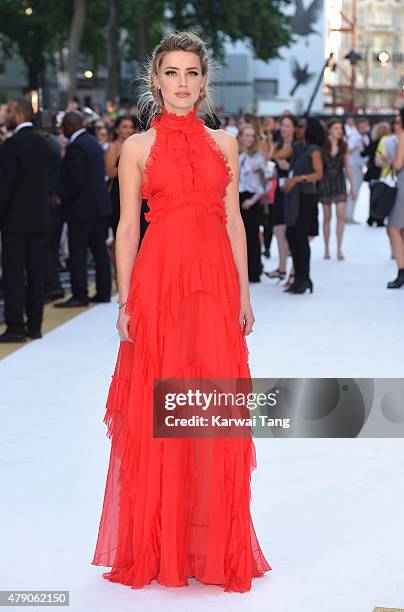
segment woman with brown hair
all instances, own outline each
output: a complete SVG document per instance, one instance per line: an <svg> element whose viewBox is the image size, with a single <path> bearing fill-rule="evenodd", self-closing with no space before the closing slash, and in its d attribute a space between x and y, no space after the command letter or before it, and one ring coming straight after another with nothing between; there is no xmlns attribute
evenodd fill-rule
<svg viewBox="0 0 404 612"><path fill-rule="evenodd" d="M285 193L282 188L285 181L288 176L290 168L290 164L289 160L282 157L282 153L286 150L291 150L292 145L295 140L295 135L298 121L296 116L289 114L284 114L280 120L280 136L272 148L271 159L276 162L277 183L274 202L269 208L270 212L270 220L273 231L277 239L279 254L279 263L277 269L265 273L269 278L283 280L286 275L286 268L289 246L286 237L286 225L284 217L284 199Z"/></svg>
<svg viewBox="0 0 404 612"><path fill-rule="evenodd" d="M252 389L246 336L251 333L255 320L250 302L245 231L239 209L238 186L238 144L235 137L222 129L211 130L197 114L201 103L210 117L214 116L209 87L211 64L204 41L194 32L175 32L162 38L148 63L140 106L147 105L151 117L150 128L123 141L119 165L121 215L117 229L116 254L119 286L117 330L121 341L107 400L106 423L112 444L102 513L93 564L113 567L103 577L139 589L155 580L161 585L183 587L191 576L203 583L221 586L226 591L244 592L251 589L252 579L271 569L258 543L250 511L250 478L257 461L251 431L230 429L230 435L209 427L207 433L179 416L200 417L201 405L179 403L175 413L166 406L167 392L158 395L158 381L169 381L169 397L205 380L247 381L247 389ZM150 223L139 251L139 221L142 196L147 199L150 209L146 216ZM187 423L166 421L173 414ZM232 409L239 415L241 406ZM226 405L226 415L233 407Z"/></svg>
<svg viewBox="0 0 404 612"><path fill-rule="evenodd" d="M344 256L342 252L342 242L345 223L345 210L347 201L346 174L350 182L350 195L353 200L357 197L354 193L351 169L349 163L349 157L347 144L344 137L344 130L342 121L333 118L327 125L327 136L324 141L322 148L322 155L324 170L323 176L319 184L319 194L320 200L323 206L323 232L325 247L324 259L330 259L329 243L330 235L331 207L332 203L336 203L337 229L336 227L337 243L337 256L338 260L343 260Z"/></svg>

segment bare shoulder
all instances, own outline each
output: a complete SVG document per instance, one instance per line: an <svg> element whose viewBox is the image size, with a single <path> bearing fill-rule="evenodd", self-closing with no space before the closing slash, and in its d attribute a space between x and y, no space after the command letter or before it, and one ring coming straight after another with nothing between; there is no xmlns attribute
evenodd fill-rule
<svg viewBox="0 0 404 612"><path fill-rule="evenodd" d="M205 126L209 133L214 139L221 149L225 155L227 159L231 158L238 150L238 142L236 137L223 129L217 129L213 130Z"/></svg>
<svg viewBox="0 0 404 612"><path fill-rule="evenodd" d="M144 161L154 141L156 134L155 128L151 128L144 132L134 134L128 137L124 142L122 146L122 154L129 156L131 160L137 163L142 170L144 163Z"/></svg>

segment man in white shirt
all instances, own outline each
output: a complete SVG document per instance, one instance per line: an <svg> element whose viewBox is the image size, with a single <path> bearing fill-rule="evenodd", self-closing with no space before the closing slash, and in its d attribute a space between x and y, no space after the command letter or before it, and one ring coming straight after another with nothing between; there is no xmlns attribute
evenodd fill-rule
<svg viewBox="0 0 404 612"><path fill-rule="evenodd" d="M363 180L365 159L361 154L368 145L370 141L368 134L369 125L365 118L357 120L355 127L349 129L348 142L349 162L352 172L353 188L355 199L349 195L345 213L345 219L347 223L358 223L353 219L355 207L359 193L360 188Z"/></svg>

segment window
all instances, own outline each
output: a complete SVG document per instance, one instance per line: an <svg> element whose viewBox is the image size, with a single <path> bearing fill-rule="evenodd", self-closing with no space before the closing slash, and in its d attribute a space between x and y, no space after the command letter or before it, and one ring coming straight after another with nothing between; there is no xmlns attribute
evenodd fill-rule
<svg viewBox="0 0 404 612"><path fill-rule="evenodd" d="M257 98L266 99L276 97L278 94L278 80L274 79L256 79L255 82L255 94Z"/></svg>

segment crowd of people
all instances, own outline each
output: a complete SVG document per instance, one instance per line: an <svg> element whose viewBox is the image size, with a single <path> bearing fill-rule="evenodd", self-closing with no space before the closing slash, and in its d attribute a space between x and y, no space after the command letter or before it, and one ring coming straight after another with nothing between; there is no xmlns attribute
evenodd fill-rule
<svg viewBox="0 0 404 612"><path fill-rule="evenodd" d="M313 293L313 284L310 274L310 241L319 234L319 203L323 209L324 259L331 259L330 242L330 224L334 204L336 223L337 260L344 261L343 240L345 224L357 224L355 213L362 181L368 181L371 195L375 184L387 176L394 176L396 183L394 205L385 218L373 215L369 207L368 226L385 227L398 268L397 278L387 283L387 288L400 288L404 282L404 108L390 122L377 122L371 127L365 117L332 118L326 122L310 115L299 118L286 110L278 119L270 117L261 120L254 116L240 116L238 120L229 119L225 129L238 137L240 148L240 207L246 230L250 282L260 282L263 271L261 256L261 226L263 230L264 256L268 257L272 238L276 238L279 254L278 268L265 273L270 279L286 279L285 292L302 295L308 290ZM293 265L287 275L287 262L290 254Z"/></svg>
<svg viewBox="0 0 404 612"><path fill-rule="evenodd" d="M97 112L75 100L62 112L57 114L52 128L36 130L31 103L21 98L0 107L0 213L2 282L1 287L4 297L6 330L0 335L0 342L24 342L27 337L40 339L44 304L52 301L57 308L85 307L91 302L109 302L116 281L115 238L120 215L118 167L122 144L129 136L146 128L136 109L98 108ZM319 203L323 208L324 257L330 260L330 224L334 204L336 219L337 259L344 260L343 245L344 225L356 223L355 210L362 181L374 182L391 174L397 175L397 193L394 206L388 216L386 228L398 269L397 278L387 284L390 289L404 286L404 109L391 122L377 122L371 128L364 117L334 118L326 122L311 116L297 117L287 110L278 118L241 114L237 117L218 118L214 128L222 127L237 137L239 145L239 193L240 211L246 230L249 282L260 282L264 273L269 279L286 280L284 290L290 294L302 294L313 289L310 267L310 241L319 234ZM61 237L67 226L67 265L71 282L71 296L67 298L60 280ZM261 255L268 258L273 237L277 243L280 261L275 269L265 273ZM87 270L89 250L95 265L97 290L88 296ZM142 200L140 225L140 243L147 230L147 200ZM368 224L384 227L386 221L369 213ZM293 262L288 271L289 256Z"/></svg>

